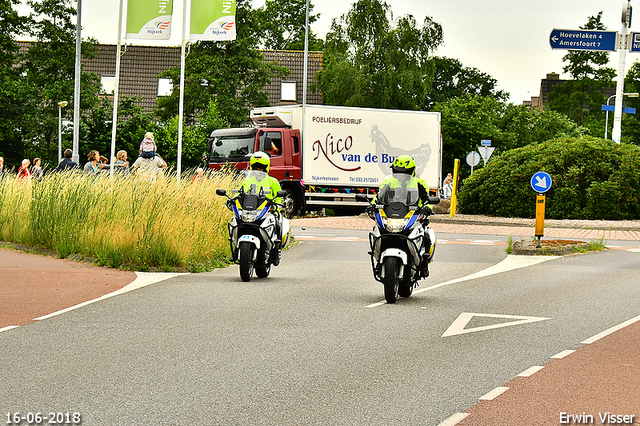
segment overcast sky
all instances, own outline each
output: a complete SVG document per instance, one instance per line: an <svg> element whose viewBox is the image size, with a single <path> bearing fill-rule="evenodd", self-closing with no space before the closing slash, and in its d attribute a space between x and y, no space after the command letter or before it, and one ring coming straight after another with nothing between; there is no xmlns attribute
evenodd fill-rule
<svg viewBox="0 0 640 426"><path fill-rule="evenodd" d="M496 78L500 89L510 92L510 101L517 104L538 95L541 79L551 72L562 73L564 50L551 50L549 43L549 36L552 29L577 29L588 21L588 17L603 11L603 22L610 31L620 31L622 10L626 0L399 0L386 0L391 7L395 18L410 13L421 23L426 15L443 26L445 44L435 54L459 59L464 66L476 68ZM82 4L82 35L95 37L102 43L116 43L118 22L118 0L84 0ZM312 25L312 30L324 38L332 20L347 12L354 1L311 0L315 13L321 13L319 21ZM166 45L179 45L181 37L182 0L174 0L173 35ZM640 53L626 53L627 68L640 58ZM640 8L638 12L630 31L640 31ZM619 60L617 53L610 53L610 66L617 68ZM255 5L264 4L264 0L254 0ZM135 44L146 44L141 40L135 40Z"/></svg>

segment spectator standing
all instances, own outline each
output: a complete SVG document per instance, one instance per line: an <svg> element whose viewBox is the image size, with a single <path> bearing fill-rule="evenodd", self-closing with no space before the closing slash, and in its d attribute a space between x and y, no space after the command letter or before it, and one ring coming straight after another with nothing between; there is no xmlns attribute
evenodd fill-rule
<svg viewBox="0 0 640 426"><path fill-rule="evenodd" d="M4 176L5 172L4 158L2 157L0 157L0 178L2 178Z"/></svg>
<svg viewBox="0 0 640 426"><path fill-rule="evenodd" d="M146 159L150 159L156 157L157 147L154 140L154 136L152 132L147 132L143 140L140 145L139 152L141 157Z"/></svg>
<svg viewBox="0 0 640 426"><path fill-rule="evenodd" d="M88 153L88 161L84 167L84 172L87 174L97 175L102 169L104 165L100 161L100 156L98 151L93 150Z"/></svg>
<svg viewBox="0 0 640 426"><path fill-rule="evenodd" d="M145 158L141 156L137 158L131 168L131 172L138 171L141 179L148 181L155 181L157 175L162 169L166 169L167 165L165 161L156 153L153 158Z"/></svg>
<svg viewBox="0 0 640 426"><path fill-rule="evenodd" d="M448 173L445 179L443 186L443 198L446 199L450 199L452 195L452 178L451 173Z"/></svg>
<svg viewBox="0 0 640 426"><path fill-rule="evenodd" d="M77 169L79 169L79 165L75 162L71 160L71 159L73 155L73 151L71 149L67 149L64 153L64 157L60 162L56 168L55 170L58 171L63 171L68 169L72 170Z"/></svg>
<svg viewBox="0 0 640 426"><path fill-rule="evenodd" d="M31 170L31 174L34 179L41 180L43 175L43 170L41 166L41 159L36 157L33 161L33 166Z"/></svg>
<svg viewBox="0 0 640 426"><path fill-rule="evenodd" d="M28 159L24 159L23 158L21 167L18 169L18 173L17 178L20 179L30 179L31 175L31 173L29 169L30 162Z"/></svg>
<svg viewBox="0 0 640 426"><path fill-rule="evenodd" d="M202 167L198 167L196 171L196 173L192 179L192 183L195 183L204 180L204 170Z"/></svg>
<svg viewBox="0 0 640 426"><path fill-rule="evenodd" d="M123 150L120 150L116 155L117 160L115 161L114 166L114 172L116 172L128 174L129 172L129 162L127 159L127 152Z"/></svg>

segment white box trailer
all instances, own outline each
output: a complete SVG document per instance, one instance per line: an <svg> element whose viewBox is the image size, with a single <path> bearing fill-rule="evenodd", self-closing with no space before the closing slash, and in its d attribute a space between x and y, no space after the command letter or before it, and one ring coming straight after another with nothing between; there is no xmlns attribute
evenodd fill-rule
<svg viewBox="0 0 640 426"><path fill-rule="evenodd" d="M412 156L417 164L416 173L434 190L440 187L442 171L441 113L431 112L313 105L296 106L262 108L251 111L251 118L265 133L281 139L281 147L285 152L299 130L301 142L299 159L293 156L290 165L299 167L306 207L318 207L334 205L347 206L362 206L355 201L356 189L377 188L387 174L391 173L390 166L396 157L404 154ZM269 133L269 129L283 128L291 129L289 137L284 133L280 137L276 131Z"/></svg>

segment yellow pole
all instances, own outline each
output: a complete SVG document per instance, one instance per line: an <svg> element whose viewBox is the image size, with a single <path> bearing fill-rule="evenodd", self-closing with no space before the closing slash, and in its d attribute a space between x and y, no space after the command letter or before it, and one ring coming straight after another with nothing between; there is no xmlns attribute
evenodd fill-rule
<svg viewBox="0 0 640 426"><path fill-rule="evenodd" d="M535 235L538 239L537 247L540 248L541 245L540 242L541 237L544 235L544 229L545 207L545 194L538 194L536 202L536 212L535 231Z"/></svg>
<svg viewBox="0 0 640 426"><path fill-rule="evenodd" d="M460 164L460 160L455 158L454 163L454 170L453 179L452 192L450 210L450 217L454 216L456 212L457 200L457 195L458 175Z"/></svg>

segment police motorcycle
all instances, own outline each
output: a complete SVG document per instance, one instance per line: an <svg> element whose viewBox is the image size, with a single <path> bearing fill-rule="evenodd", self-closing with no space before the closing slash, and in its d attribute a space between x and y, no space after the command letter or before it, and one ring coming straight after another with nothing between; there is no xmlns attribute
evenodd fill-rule
<svg viewBox="0 0 640 426"><path fill-rule="evenodd" d="M268 277L272 266L280 265L281 251L290 243L290 221L275 210L283 206L266 197L271 191L252 184L246 192L244 188L230 191L237 195L232 198L228 196L225 189L216 189L216 195L228 197L226 205L234 215L228 224L229 240L232 254L231 261L239 263L241 281L247 282L251 280L254 270L257 277L262 278ZM255 177L257 181L262 181L268 174L258 170L251 170L246 172L246 180ZM277 192L276 197L284 197L289 193L285 190Z"/></svg>
<svg viewBox="0 0 640 426"><path fill-rule="evenodd" d="M410 297L419 280L428 276L428 264L433 261L437 242L435 233L429 226L429 217L434 212L427 206L419 207L419 190L411 176L406 174L394 173L385 178L375 200L375 204L370 204L366 211L375 224L369 235L370 254L374 278L383 284L386 303L394 304L398 297ZM436 204L441 200L436 197L429 197L429 204ZM355 197L360 201L368 201L366 195L360 194Z"/></svg>

